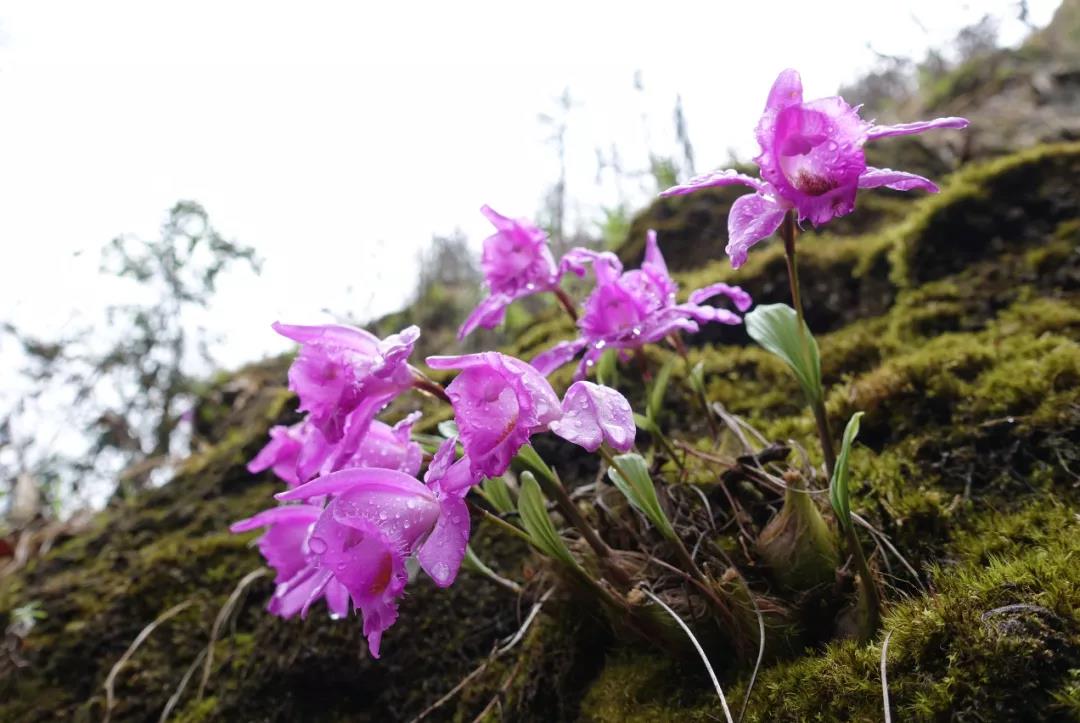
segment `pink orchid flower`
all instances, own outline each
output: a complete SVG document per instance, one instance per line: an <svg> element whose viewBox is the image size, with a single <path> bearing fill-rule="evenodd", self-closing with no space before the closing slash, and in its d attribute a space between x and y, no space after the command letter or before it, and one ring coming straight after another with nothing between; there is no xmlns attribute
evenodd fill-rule
<svg viewBox="0 0 1080 723"><path fill-rule="evenodd" d="M584 313L578 321L579 337L556 345L533 359L532 365L546 375L575 358L582 350L586 350L575 377L580 381L608 347L626 351L660 341L676 331L697 332L701 323L740 324L742 317L731 311L703 303L719 294L728 297L739 311L747 310L753 300L741 288L719 283L691 292L687 303L676 304L677 285L671 277L659 248L655 231L648 230L645 257L640 269L624 272L620 260L610 252L599 253L585 249L572 249L562 260L563 267L580 275L584 274L585 266L591 263L597 283L584 305Z"/></svg>
<svg viewBox="0 0 1080 723"><path fill-rule="evenodd" d="M580 381L571 385L564 396L562 403L562 417L550 425L550 430L557 435L594 453L604 443L619 452L627 452L633 448L636 432L632 409L624 396L614 389L586 381Z"/></svg>
<svg viewBox="0 0 1080 723"><path fill-rule="evenodd" d="M808 219L816 226L853 211L858 190L880 187L903 191L918 189L937 193L938 187L929 179L907 172L867 167L863 149L866 142L893 136L915 134L938 128L963 129L969 124L965 118L949 117L896 125L877 125L860 119L858 111L837 95L804 102L799 72L789 69L780 73L771 90L755 133L762 152L754 159L760 169L761 180L732 170L713 171L663 191L662 196L685 194L704 188L742 183L756 192L735 200L728 218L729 240L726 250L735 269L745 262L749 247L776 231L788 210L796 211L800 222Z"/></svg>
<svg viewBox="0 0 1080 723"><path fill-rule="evenodd" d="M412 385L415 377L407 362L420 331L415 325L382 340L362 329L339 325L299 326L276 323L272 326L278 333L300 343L301 350L289 370L289 386L300 398L299 410L308 412L311 423L332 443L338 442L344 434L347 420L351 420L351 433L357 441L362 437L375 414L398 394Z"/></svg>
<svg viewBox="0 0 1080 723"><path fill-rule="evenodd" d="M446 391L451 400L466 456L470 460L475 476L495 477L504 473L519 450L533 434L547 429L549 424L561 416L560 402L547 380L535 368L520 360L495 352L485 352L480 354L428 357L427 364L435 369L458 369L462 372L448 385Z"/></svg>
<svg viewBox="0 0 1080 723"><path fill-rule="evenodd" d="M550 250L546 233L525 219L510 219L499 214L486 205L480 210L495 226L497 232L484 240L481 264L489 294L470 314L459 329L458 338L462 339L478 327L493 328L502 323L507 307L514 301L533 294L556 289L559 283L560 274Z"/></svg>
<svg viewBox="0 0 1080 723"><path fill-rule="evenodd" d="M397 620L397 601L407 584L406 559L413 554L439 587L449 586L456 577L469 539L470 519L463 497L471 482L467 459L454 461L456 439L443 443L429 467L424 484L402 471L370 467L347 469L326 475L276 496L280 501L330 499L325 508L310 504L283 505L232 525L232 532L242 532L265 526L270 528L258 541L260 551L277 573L278 587L270 604L270 611L282 617L305 616L313 603L325 597L334 616L348 615L350 604L361 612L370 652L379 658L382 633Z"/></svg>

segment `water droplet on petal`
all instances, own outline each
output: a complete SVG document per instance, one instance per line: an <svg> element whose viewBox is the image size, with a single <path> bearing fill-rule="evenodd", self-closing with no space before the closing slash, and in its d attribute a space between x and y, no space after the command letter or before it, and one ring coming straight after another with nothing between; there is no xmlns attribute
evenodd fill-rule
<svg viewBox="0 0 1080 723"><path fill-rule="evenodd" d="M326 552L327 548L327 544L321 537L311 537L308 543L309 550L314 554L320 555Z"/></svg>

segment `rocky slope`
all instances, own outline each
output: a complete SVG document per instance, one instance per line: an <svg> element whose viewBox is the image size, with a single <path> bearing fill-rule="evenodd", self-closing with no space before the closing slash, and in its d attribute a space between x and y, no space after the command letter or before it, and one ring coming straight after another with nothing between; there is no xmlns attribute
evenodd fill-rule
<svg viewBox="0 0 1080 723"><path fill-rule="evenodd" d="M802 239L801 263L810 325L819 331L832 425L838 429L856 409L867 413L853 462L855 508L889 538L897 553L874 556L888 588L883 633L866 645L837 638L831 627L815 641L772 646L747 698L752 663L740 663L722 646L710 650L731 704L750 721L881 720L883 644L894 720L1075 720L1080 718L1080 238L1080 143L1057 143L963 165L938 196L909 201L883 193L850 223ZM169 485L97 515L91 527L0 584L0 620L8 628L0 659L0 720L158 720L167 709L171 720L410 720L468 681L427 716L431 720L711 721L723 719L711 687L697 659L667 656L611 628L587 598L559 584L518 645L485 666L492 649L514 634L555 578L544 562L514 540L480 524L474 546L492 568L526 585L521 597L469 571L446 591L419 578L403 601L399 623L385 636L381 661L367 658L356 619L332 621L319 611L305 621L272 619L261 609L272 588L267 577L244 578L262 564L249 536L232 536L226 525L267 505L276 483L243 469L273 424L295 419L294 400L284 387L287 360L278 358L226 375L209 386L198 412L199 448ZM763 303L788 300L782 248L770 241L736 274L719 258L730 197L721 192L657 202L635 221L633 239L657 227L684 290L717 280L736 281ZM816 447L812 423L786 370L735 328L698 335L689 358L705 363L707 394L771 439ZM677 367L660 421L672 436L693 446L707 433ZM561 318L544 314L518 331L507 349L525 357L570 332ZM775 512L776 500L743 483L728 490L747 512L740 525L753 537ZM551 442L540 441L568 484L592 483L595 469ZM718 509L726 504L718 469L699 463L688 477ZM737 547L741 534L735 525L716 531L716 545ZM31 602L45 615L28 627L15 612ZM765 594L768 576L750 563L747 577ZM643 396L628 373L621 383L631 398Z"/></svg>

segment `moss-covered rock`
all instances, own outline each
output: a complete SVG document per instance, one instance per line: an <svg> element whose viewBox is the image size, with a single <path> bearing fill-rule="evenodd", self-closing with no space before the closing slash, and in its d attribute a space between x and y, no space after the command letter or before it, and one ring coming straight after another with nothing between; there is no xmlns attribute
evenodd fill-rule
<svg viewBox="0 0 1080 723"><path fill-rule="evenodd" d="M1080 713L1080 529L1080 202L1080 144L1043 147L964 170L941 193L884 215L857 236L808 235L799 242L810 323L820 335L830 421L839 429L854 410L866 411L862 434L852 455L853 507L892 542L872 556L887 585L888 682L897 720L1068 720ZM187 606L152 630L115 677L113 719L155 720L191 670L172 714L179 720L400 720L422 712L476 671L464 686L430 714L436 720L504 720L686 721L722 719L714 692L694 654L671 656L612 632L597 606L560 588L516 647L489 661L492 649L512 635L553 577L521 544L481 525L474 544L489 564L527 586L521 600L487 579L467 573L446 591L418 579L401 605L401 622L387 633L380 662L367 658L356 620L332 621L319 611L305 621L273 619L261 610L272 584L260 577L243 593L219 633L204 695L199 699L200 663L217 616L243 576L261 564L248 536L229 536L226 525L265 506L275 488L268 476L249 476L243 465L263 443L269 425L296 419L280 358L223 378L208 387L197 415L197 450L169 485L103 511L89 531L60 545L0 587L0 616L33 602L47 615L16 643L19 664L0 665L0 720L101 719L108 673L144 628L177 604ZM661 466L663 501L681 521L701 520L713 543L743 569L751 602L769 603L766 662L748 696L746 720L880 720L882 636L867 645L836 640L831 626L807 622L807 600L782 599L752 551L755 538L776 512L780 496L709 461L727 442L714 444L678 362L658 418L672 438L700 452L682 470ZM688 361L703 363L708 396L773 441L787 442L817 458L814 426L785 367L734 330L694 338ZM756 248L737 274L721 261L685 263L679 279L684 290L719 280L742 284L762 303L787 300L782 251L774 241ZM705 640L734 710L747 698L750 671L718 637ZM536 445L571 485L595 482L596 462L542 436ZM687 222L686 245L723 246L711 233L730 201L705 195L694 213L713 215L691 222L669 217L672 231ZM524 357L572 331L566 321L544 312L509 342ZM625 523L601 530L617 547L639 520L605 496L607 508L626 512ZM689 615L700 615L702 602L672 583L669 598ZM637 405L646 392L629 366L618 382ZM670 353L656 348L644 363L661 364ZM787 606L803 606L794 632ZM839 576L837 594L848 594L851 579Z"/></svg>

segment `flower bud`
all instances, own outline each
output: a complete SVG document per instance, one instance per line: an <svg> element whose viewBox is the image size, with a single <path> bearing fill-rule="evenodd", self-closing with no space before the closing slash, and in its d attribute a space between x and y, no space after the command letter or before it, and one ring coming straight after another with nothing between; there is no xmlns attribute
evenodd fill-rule
<svg viewBox="0 0 1080 723"><path fill-rule="evenodd" d="M774 578L784 587L795 590L806 590L833 581L839 562L839 555L832 533L812 497L806 490L798 473L790 472L785 477L787 488L782 509L765 527L760 534L757 543L758 553L772 571Z"/></svg>

